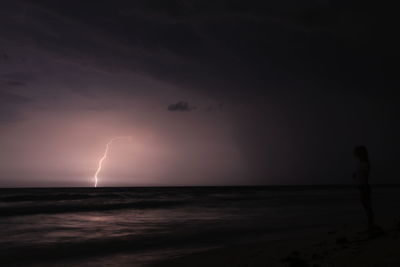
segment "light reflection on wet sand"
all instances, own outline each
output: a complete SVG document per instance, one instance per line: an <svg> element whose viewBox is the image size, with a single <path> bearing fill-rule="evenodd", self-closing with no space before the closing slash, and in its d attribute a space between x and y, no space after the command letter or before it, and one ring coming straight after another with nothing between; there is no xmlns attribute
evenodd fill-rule
<svg viewBox="0 0 400 267"><path fill-rule="evenodd" d="M356 195L350 188L343 191L291 190L277 193L267 191L231 192L196 194L169 192L150 194L153 199L168 201L168 196L185 200L182 205L160 208L125 209L77 212L67 212L17 216L0 216L0 253L13 248L18 251L47 255L49 250L58 255L66 262L79 263L80 266L120 266L125 263L153 261L160 258L185 252L226 243L239 242L248 238L271 238L272 236L280 238L285 234L289 235L306 229L338 225L348 222L363 223L363 215ZM382 217L385 213L383 207L399 203L398 194L387 194L385 190L376 192L376 205ZM117 202L138 201L137 193L129 200L127 192L121 200L110 198L113 205ZM41 266L54 266L55 258L48 263L41 263ZM104 197L97 205L102 206L104 202ZM96 199L90 199L91 205L96 203ZM67 264L61 265L57 262L57 266L71 266ZM28 261L24 266L30 266ZM46 201L42 205L48 205Z"/></svg>

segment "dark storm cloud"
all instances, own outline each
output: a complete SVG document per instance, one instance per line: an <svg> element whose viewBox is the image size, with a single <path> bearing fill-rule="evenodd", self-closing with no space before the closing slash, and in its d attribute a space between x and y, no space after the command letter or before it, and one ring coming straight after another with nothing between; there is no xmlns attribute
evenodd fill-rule
<svg viewBox="0 0 400 267"><path fill-rule="evenodd" d="M7 81L0 81L0 84L7 86L26 86L26 83L19 81L7 80L9 81L5 80Z"/></svg>
<svg viewBox="0 0 400 267"><path fill-rule="evenodd" d="M228 103L236 126L233 132L252 171L261 181L266 174L277 177L284 172L301 176L325 171L342 173L343 168L336 168L333 163L343 167L345 154L350 153L352 143L365 143L382 156L377 162L390 162L390 155L386 156L384 147L400 146L395 137L399 130L393 114L398 112L396 91L398 87L397 73L390 66L398 62L399 52L395 32L397 32L396 14L383 4L353 1L239 1L235 0L201 1L188 0L164 1L160 0L144 1L61 1L44 0L40 1L8 1L0 12L0 35L8 41L43 50L58 60L72 62L106 72L126 71L144 73L160 80L201 93L219 102ZM10 60L7 51L0 50L2 62ZM178 105L176 110L185 109L184 105Z"/></svg>
<svg viewBox="0 0 400 267"><path fill-rule="evenodd" d="M152 0L147 4L133 4L118 0L113 7L98 3L95 10L89 5L66 2L54 6L51 1L43 1L45 9L41 8L37 3L19 4L8 15L12 20L5 21L4 25L11 24L15 32L6 32L6 35L21 35L15 38L24 38L26 44L41 47L45 46L50 52L55 52L60 56L105 69L126 67L147 72L156 77L199 89L211 84L226 83L227 78L233 79L232 84L249 84L254 86L260 78L254 70L254 56L265 58L264 49L274 49L274 43L287 42L275 32L276 22L292 23L290 19L282 15L282 6L267 8L272 15L256 12L263 5L258 4L252 8L224 1L218 1L214 4L204 4L194 1L172 1L167 4ZM139 15L126 18L119 15L117 8L124 5L124 10L132 10ZM76 11L78 6L89 11L82 13ZM212 75L204 75L208 69L214 70ZM239 44L234 39L242 40ZM175 23L164 23L171 20ZM243 73L246 68L251 69Z"/></svg>
<svg viewBox="0 0 400 267"><path fill-rule="evenodd" d="M34 76L30 74L19 72L11 72L13 73L9 73L2 75L4 76L0 76L0 86L4 88L5 87L14 87L27 86L29 82L31 82L35 80Z"/></svg>
<svg viewBox="0 0 400 267"><path fill-rule="evenodd" d="M12 73L8 73L3 76L5 80L6 79L9 80L26 84L26 83L31 82L35 80L35 76L34 75L30 73L18 72L10 72Z"/></svg>
<svg viewBox="0 0 400 267"><path fill-rule="evenodd" d="M208 108L207 106L206 111L221 111L223 108L224 104L222 103L217 103L219 104L214 104L208 105Z"/></svg>
<svg viewBox="0 0 400 267"><path fill-rule="evenodd" d="M340 83L344 81L361 86L371 87L371 82L366 82L360 76L378 69L379 58L368 48L377 43L370 34L364 34L367 28L375 31L374 16L365 4L362 9L355 12L350 4L345 4L340 2L288 1L265 2L261 1L215 1L211 3L205 3L201 1L155 1L137 2L115 1L112 5L105 3L96 3L95 9L90 3L67 1L55 4L54 1L25 1L25 9L18 6L12 10L15 14L8 15L18 27L13 26L33 45L46 48L59 56L101 69L108 70L128 69L147 73L157 78L179 84L189 88L209 92L216 97L242 97L255 91L274 90L297 85L299 79L308 80L308 86L315 86L328 80L332 83ZM379 73L366 79L379 81ZM368 62L362 54L369 53ZM35 10L28 13L26 9ZM252 88L244 91L244 87Z"/></svg>
<svg viewBox="0 0 400 267"><path fill-rule="evenodd" d="M183 101L176 102L178 103L168 105L167 109L170 111L174 112L175 111L191 111L195 109L195 107L191 107L188 102L184 101Z"/></svg>
<svg viewBox="0 0 400 267"><path fill-rule="evenodd" d="M4 63L5 62L9 59L9 56L7 54L0 51L0 62Z"/></svg>
<svg viewBox="0 0 400 267"><path fill-rule="evenodd" d="M4 91L0 88L0 126L4 123L8 123L15 122L21 119L21 117L19 113L20 109L24 107L24 106L32 101L30 98L26 97L16 94Z"/></svg>
<svg viewBox="0 0 400 267"><path fill-rule="evenodd" d="M33 80L32 76L27 74L18 72L14 72L0 76L0 124L16 122L22 119L20 112L29 104L34 100L30 98L17 93L12 92L12 91L21 87L26 87L28 84L28 82Z"/></svg>
<svg viewBox="0 0 400 267"><path fill-rule="evenodd" d="M28 98L17 94L6 92L0 91L0 101L1 105L14 105L23 104L28 102L31 100Z"/></svg>

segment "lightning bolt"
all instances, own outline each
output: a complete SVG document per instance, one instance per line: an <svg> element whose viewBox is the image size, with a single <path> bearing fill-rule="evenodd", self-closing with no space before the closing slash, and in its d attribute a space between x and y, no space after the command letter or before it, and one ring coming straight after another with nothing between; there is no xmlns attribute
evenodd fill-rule
<svg viewBox="0 0 400 267"><path fill-rule="evenodd" d="M107 157L110 147L114 141L119 140L127 140L130 142L132 142L132 137L130 136L122 136L118 137L115 137L111 139L110 140L106 145L106 147L103 155L100 159L98 165L98 167L95 173L94 178L94 186L96 189L98 182L98 176L102 169L103 162L104 162Z"/></svg>

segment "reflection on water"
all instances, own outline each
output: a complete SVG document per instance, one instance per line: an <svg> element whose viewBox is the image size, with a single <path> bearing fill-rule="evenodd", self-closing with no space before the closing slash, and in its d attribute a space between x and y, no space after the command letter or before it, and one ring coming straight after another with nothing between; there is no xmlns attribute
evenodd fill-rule
<svg viewBox="0 0 400 267"><path fill-rule="evenodd" d="M0 257L12 261L22 252L33 262L47 257L50 263L57 259L84 262L85 257L98 263L125 261L132 262L139 254L143 262L165 255L180 253L184 251L260 238L275 238L302 232L308 229L316 229L354 222L363 224L364 216L358 198L357 191L352 188L239 188L146 188L110 189L97 190L94 194L92 189L44 189L0 190ZM379 188L374 191L375 204L380 217L390 216L400 199L397 188Z"/></svg>

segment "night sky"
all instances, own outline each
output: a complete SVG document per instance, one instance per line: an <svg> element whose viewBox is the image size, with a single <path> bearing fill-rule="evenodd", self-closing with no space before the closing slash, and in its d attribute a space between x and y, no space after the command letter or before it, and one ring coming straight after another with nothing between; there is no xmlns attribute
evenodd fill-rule
<svg viewBox="0 0 400 267"><path fill-rule="evenodd" d="M399 57L398 26L396 10L377 1L370 5L368 1L289 0L259 1L215 0L77 1L34 1L2 0L0 11L0 186L91 186L94 172L107 142L114 136L132 136L132 142L117 141L113 144L101 174L100 186L203 185L352 184L353 146L365 145L369 148L372 170L371 183L397 183L400 145L398 61Z"/></svg>

